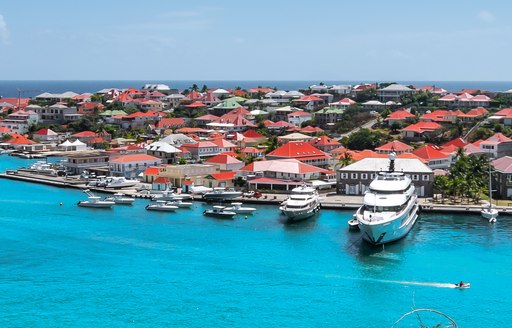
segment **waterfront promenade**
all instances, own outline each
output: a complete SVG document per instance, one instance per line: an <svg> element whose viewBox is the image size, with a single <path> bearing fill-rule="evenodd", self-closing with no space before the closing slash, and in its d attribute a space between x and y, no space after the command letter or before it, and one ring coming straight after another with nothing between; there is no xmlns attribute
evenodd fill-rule
<svg viewBox="0 0 512 328"><path fill-rule="evenodd" d="M5 173L0 173L0 179L8 179L49 185L64 188L90 189L96 192L111 193L121 192L135 198L150 198L151 196L149 192L150 184L140 183L136 188L116 189L109 189L101 187L95 187L87 186L83 180L69 177L60 177L37 174L30 170L22 169L17 170L9 170ZM479 213L485 204L478 205L460 204L441 204L435 203L429 198L419 198L418 201L421 207L422 211L431 212L460 213ZM333 192L321 194L321 204L323 208L336 209L349 209L354 210L360 207L363 201L363 196L355 195L339 195ZM246 203L255 204L279 204L289 196L285 194L263 193L261 198L247 198L243 197L239 199ZM502 213L512 213L512 206L497 206L496 208ZM201 195L195 195L193 198L198 201L202 201Z"/></svg>

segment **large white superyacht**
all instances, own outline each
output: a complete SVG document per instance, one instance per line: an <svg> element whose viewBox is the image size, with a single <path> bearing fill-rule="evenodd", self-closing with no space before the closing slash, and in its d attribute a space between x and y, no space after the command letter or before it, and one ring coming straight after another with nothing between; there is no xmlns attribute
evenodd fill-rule
<svg viewBox="0 0 512 328"><path fill-rule="evenodd" d="M411 179L402 172L395 172L394 167L394 163L396 155L393 151L389 156L390 162L389 167L387 172L379 172L376 177L371 183L367 191L364 196L364 203L359 209L356 214L359 227L362 233L363 239L372 244L378 245L394 241L404 237L410 230L413 226L418 216L418 210L417 197L414 186Z"/></svg>

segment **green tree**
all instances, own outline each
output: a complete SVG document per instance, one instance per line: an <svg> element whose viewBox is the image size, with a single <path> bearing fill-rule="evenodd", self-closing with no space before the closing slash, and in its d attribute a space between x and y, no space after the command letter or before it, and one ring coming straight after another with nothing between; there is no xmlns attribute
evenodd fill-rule
<svg viewBox="0 0 512 328"><path fill-rule="evenodd" d="M339 158L339 159L337 163L335 165L335 169L337 169L345 167L353 163L354 161L350 153L346 152Z"/></svg>
<svg viewBox="0 0 512 328"><path fill-rule="evenodd" d="M368 129L361 129L358 131L353 133L347 138L345 142L345 146L350 149L355 150L373 149L384 142L389 139L385 134L378 132L372 131Z"/></svg>

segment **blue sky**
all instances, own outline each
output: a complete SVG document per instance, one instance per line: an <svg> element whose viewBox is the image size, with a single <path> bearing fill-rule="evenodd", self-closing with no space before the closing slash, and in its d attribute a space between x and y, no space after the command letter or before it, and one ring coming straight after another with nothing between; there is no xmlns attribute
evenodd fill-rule
<svg viewBox="0 0 512 328"><path fill-rule="evenodd" d="M0 7L0 79L34 79L177 80L465 80L512 80L510 57L512 50L512 22L509 17L512 7L511 1L319 1L164 1L151 0L139 1L35 1L4 1Z"/></svg>

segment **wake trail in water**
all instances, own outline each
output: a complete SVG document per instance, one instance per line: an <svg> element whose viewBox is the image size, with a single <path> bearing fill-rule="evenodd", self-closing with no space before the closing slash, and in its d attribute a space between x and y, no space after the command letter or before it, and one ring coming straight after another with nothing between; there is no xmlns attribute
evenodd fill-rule
<svg viewBox="0 0 512 328"><path fill-rule="evenodd" d="M337 275L326 275L325 278L334 278L350 280L354 280L374 282L383 283L395 284L420 286L440 288L457 288L457 286L453 283L431 282L408 281L389 280L381 279L362 278L344 277Z"/></svg>

